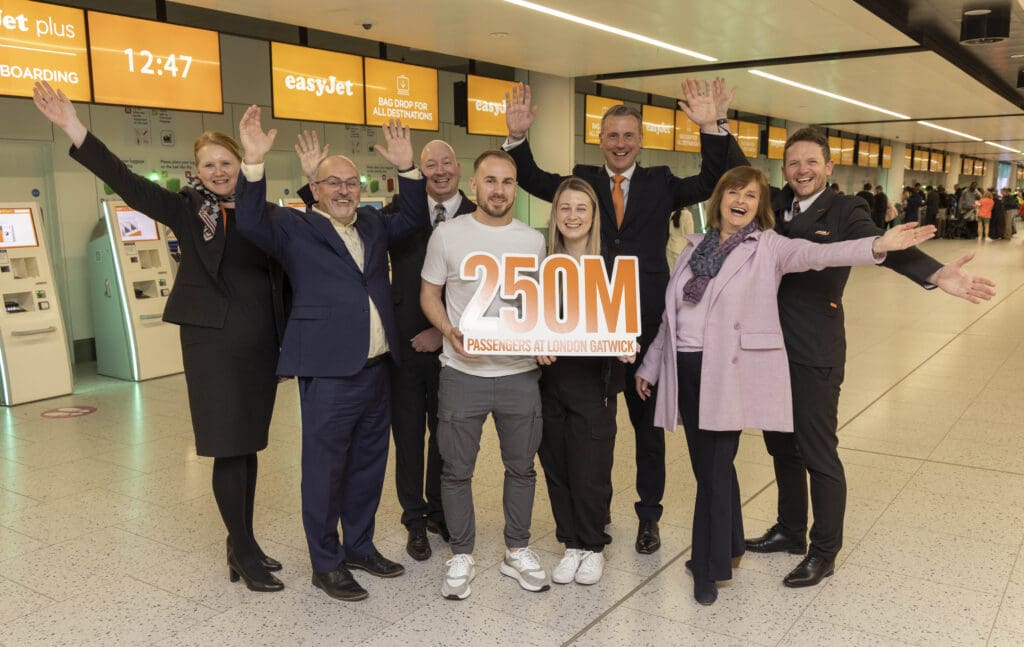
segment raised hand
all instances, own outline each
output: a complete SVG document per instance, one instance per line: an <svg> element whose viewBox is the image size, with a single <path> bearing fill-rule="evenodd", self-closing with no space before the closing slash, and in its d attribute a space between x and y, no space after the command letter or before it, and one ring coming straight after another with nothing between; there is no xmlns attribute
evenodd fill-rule
<svg viewBox="0 0 1024 647"><path fill-rule="evenodd" d="M404 128L400 120L391 119L388 123L381 126L382 133L387 146L375 145L374 150L393 166L400 170L411 169L414 165L410 130L406 125Z"/></svg>
<svg viewBox="0 0 1024 647"><path fill-rule="evenodd" d="M964 266L975 257L973 251L952 262L945 265L927 280L949 294L964 299L976 304L983 300L990 300L995 294L995 282L990 279L974 275L965 270Z"/></svg>
<svg viewBox="0 0 1024 647"><path fill-rule="evenodd" d="M531 106L531 91L529 86L522 83L512 85L510 91L505 93L506 117L506 123L508 128L510 140L518 141L523 139L536 117L538 106Z"/></svg>
<svg viewBox="0 0 1024 647"><path fill-rule="evenodd" d="M47 81L35 83L33 89L33 100L36 106L43 115L67 134L77 148L83 143L88 130L78 116L72 103L61 90L54 90Z"/></svg>
<svg viewBox="0 0 1024 647"><path fill-rule="evenodd" d="M713 94L712 84L705 80L687 78L681 84L684 100L678 102L680 109L694 122L699 125L704 132L717 132L718 107L716 98ZM721 92L724 93L724 82Z"/></svg>
<svg viewBox="0 0 1024 647"><path fill-rule="evenodd" d="M309 182L315 181L316 177L316 172L319 166L320 162L328 156L329 144L320 147L317 133L314 129L313 131L303 131L297 136L298 142L294 147L299 160L303 173Z"/></svg>
<svg viewBox="0 0 1024 647"><path fill-rule="evenodd" d="M247 164L259 164L263 162L267 153L271 150L277 134L276 128L264 133L261 122L261 107L252 104L246 111L240 121L239 127L240 141L244 150L243 161Z"/></svg>
<svg viewBox="0 0 1024 647"><path fill-rule="evenodd" d="M730 91L726 86L725 81L722 77L717 77L713 80L712 87L712 96L714 100L716 109L716 119L724 119L728 117L728 108L735 97L736 91L735 85Z"/></svg>
<svg viewBox="0 0 1024 647"><path fill-rule="evenodd" d="M917 222L910 222L893 227L887 230L884 235L876 239L871 249L877 254L909 248L934 237L937 227L930 225L919 227Z"/></svg>

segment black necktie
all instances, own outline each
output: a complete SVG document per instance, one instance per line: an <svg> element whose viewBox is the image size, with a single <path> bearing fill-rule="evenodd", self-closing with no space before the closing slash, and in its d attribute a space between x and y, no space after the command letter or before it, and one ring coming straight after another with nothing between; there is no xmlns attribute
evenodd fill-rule
<svg viewBox="0 0 1024 647"><path fill-rule="evenodd" d="M795 200L792 207L790 220L794 219L800 214L801 210L799 201Z"/></svg>
<svg viewBox="0 0 1024 647"><path fill-rule="evenodd" d="M446 221L446 210L443 204L439 203L434 207L435 217L433 223L435 227L440 223Z"/></svg>

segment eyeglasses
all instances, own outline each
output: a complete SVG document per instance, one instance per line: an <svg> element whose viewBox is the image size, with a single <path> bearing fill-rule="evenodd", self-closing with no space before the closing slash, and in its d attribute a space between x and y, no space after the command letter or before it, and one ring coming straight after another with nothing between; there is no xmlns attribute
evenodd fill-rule
<svg viewBox="0 0 1024 647"><path fill-rule="evenodd" d="M361 183L360 179L355 177L343 180L334 176L329 176L327 178L313 182L310 184L325 185L331 189L337 189L344 186L351 191L355 191L361 187Z"/></svg>

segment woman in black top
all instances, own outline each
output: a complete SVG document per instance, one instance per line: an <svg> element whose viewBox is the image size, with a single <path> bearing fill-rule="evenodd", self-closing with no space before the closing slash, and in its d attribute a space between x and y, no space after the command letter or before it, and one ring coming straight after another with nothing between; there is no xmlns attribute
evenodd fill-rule
<svg viewBox="0 0 1024 647"><path fill-rule="evenodd" d="M178 240L182 261L162 319L179 325L184 367L197 454L214 457L213 492L228 532L227 557L231 581L243 577L250 590L277 591L284 585L269 572L281 569L280 563L266 556L257 544L252 529L258 451L266 447L276 391L276 366L284 316L283 274L275 262L236 232L233 214L235 189L241 160L238 144L228 135L206 131L195 141L196 177L181 191L174 193L134 173L85 128L68 98L44 82L34 85L34 102L42 114L66 133L73 143L69 154L105 182L132 207L172 229Z"/></svg>

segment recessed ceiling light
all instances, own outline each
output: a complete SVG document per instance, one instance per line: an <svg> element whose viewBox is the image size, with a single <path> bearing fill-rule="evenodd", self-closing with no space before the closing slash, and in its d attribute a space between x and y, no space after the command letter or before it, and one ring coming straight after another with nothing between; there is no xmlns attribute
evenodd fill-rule
<svg viewBox="0 0 1024 647"><path fill-rule="evenodd" d="M971 10L967 10L963 12L963 15L974 16L986 15L992 13L992 9L975 9Z"/></svg>
<svg viewBox="0 0 1024 647"><path fill-rule="evenodd" d="M925 121L918 120L917 123L925 126L969 139L973 141L983 141L982 139L965 133L941 126Z"/></svg>
<svg viewBox="0 0 1024 647"><path fill-rule="evenodd" d="M752 74L771 80L804 90L865 108L902 119L910 119L909 116L840 95L794 81L758 70L747 70Z"/></svg>
<svg viewBox="0 0 1024 647"><path fill-rule="evenodd" d="M504 38L509 36L508 32L501 31L497 31L495 32L491 32L489 35L494 38Z"/></svg>
<svg viewBox="0 0 1024 647"><path fill-rule="evenodd" d="M716 62L716 58L635 33L578 16L524 0L505 0L505 2L558 18L631 39L708 62Z"/></svg>

